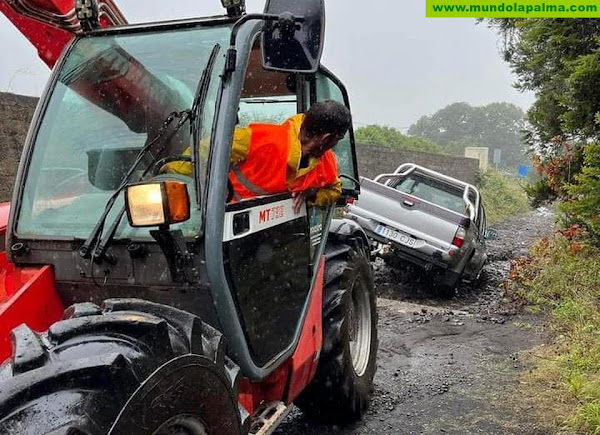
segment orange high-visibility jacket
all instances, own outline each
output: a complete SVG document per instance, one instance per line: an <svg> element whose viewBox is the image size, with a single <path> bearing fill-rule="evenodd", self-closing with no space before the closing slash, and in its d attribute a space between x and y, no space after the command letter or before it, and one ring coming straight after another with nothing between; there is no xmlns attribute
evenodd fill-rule
<svg viewBox="0 0 600 435"><path fill-rule="evenodd" d="M233 199L238 200L289 191L304 191L312 188L319 189L333 186L339 183L337 176L337 163L334 153L330 150L323 154L316 166L307 173L288 182L287 175L288 165L287 165L290 146L290 122L285 122L281 125L265 124L251 124L247 127L250 132L250 141L248 151L245 159L232 165L229 175L229 180L233 189Z"/></svg>

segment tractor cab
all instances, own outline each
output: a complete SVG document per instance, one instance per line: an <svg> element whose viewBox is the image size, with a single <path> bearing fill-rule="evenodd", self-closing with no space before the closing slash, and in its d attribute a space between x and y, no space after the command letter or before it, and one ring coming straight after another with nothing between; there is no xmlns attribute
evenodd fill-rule
<svg viewBox="0 0 600 435"><path fill-rule="evenodd" d="M138 348L139 340L171 339L173 351L209 358L218 379L234 380L222 388L240 399L240 416L233 418L241 431L206 431L212 433L243 433L247 414L255 414L263 403L289 404L303 394L306 409L318 414L331 407L341 418L360 419L371 391L376 347L376 317L366 235L352 223L333 220L334 205L318 208L307 204L296 214L290 191L231 202L228 178L235 132L254 122L278 124L326 99L349 105L348 95L340 80L319 63L324 41L323 1L268 0L263 14L246 14L240 0L225 0L227 16L101 28L96 1L76 0L77 15L84 32L76 36L59 58L33 119L20 164L8 225L6 254L15 267L26 269L45 265L44 274L53 283L38 290L56 295L52 300L70 309L61 323L75 324L80 317L92 316L95 320L73 328L80 332L90 330L97 321L126 335L128 320L135 319L131 330L155 330L156 317L165 319L170 328L166 336L144 335L126 349ZM352 127L334 148L343 189L341 201L359 195L358 174ZM109 433L133 433L113 428L134 424L124 418L149 396L146 382L133 394ZM322 395L331 364L344 364L354 369L334 369L353 378L341 379L339 395ZM124 344L101 339L92 347L106 356ZM14 304L3 333L25 321ZM185 374L188 366L179 359L163 370ZM156 384L168 389L169 377L156 370ZM74 335L67 331L61 339L48 336L49 343L67 342ZM318 368L323 342L329 350L322 370ZM41 332L60 318L47 318L47 324L34 327ZM186 398L203 388L189 384ZM314 377L319 379L309 394L303 392ZM60 327L54 325L48 334L59 334ZM313 398L328 397L326 406ZM62 361L55 356L37 361ZM143 367L160 367L145 360ZM326 263L335 269L326 273Z"/></svg>
<svg viewBox="0 0 600 435"><path fill-rule="evenodd" d="M22 160L9 226L8 252L15 264L50 264L54 269L57 290L66 304L133 295L200 313L216 327L232 329L233 347L257 378L265 374L268 367L292 350L322 255L333 207L324 209L308 207L297 216L291 209L291 194L285 193L227 204L227 179L234 130L251 122L281 123L290 116L307 111L313 102L331 99L348 105L347 93L338 79L318 63L323 37L320 1L315 1L313 16L306 16L305 5L272 1L265 13L92 30L74 39L58 63L35 116ZM340 174L344 174L344 196L357 195L357 171L352 130L335 147ZM187 164L188 171L167 174L164 167ZM169 206L184 209L176 219L169 215Z"/></svg>

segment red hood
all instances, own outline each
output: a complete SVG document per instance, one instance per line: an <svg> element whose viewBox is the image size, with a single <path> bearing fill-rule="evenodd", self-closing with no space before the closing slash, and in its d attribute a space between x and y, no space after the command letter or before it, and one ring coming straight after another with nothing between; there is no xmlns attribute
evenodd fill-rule
<svg viewBox="0 0 600 435"><path fill-rule="evenodd" d="M10 203L6 202L7 203L0 203L0 231L5 229L7 225L10 209Z"/></svg>

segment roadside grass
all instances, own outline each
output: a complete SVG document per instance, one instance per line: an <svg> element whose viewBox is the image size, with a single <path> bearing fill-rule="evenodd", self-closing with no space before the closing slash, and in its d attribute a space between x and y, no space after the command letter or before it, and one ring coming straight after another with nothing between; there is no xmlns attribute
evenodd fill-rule
<svg viewBox="0 0 600 435"><path fill-rule="evenodd" d="M600 251L580 229L564 231L537 243L531 250L531 258L516 260L512 265L507 292L531 307L548 314L548 328L552 337L552 343L548 346L539 347L532 352L533 369L522 376L524 394L535 398L535 406L541 415L553 420L559 430L587 434L600 434Z"/></svg>
<svg viewBox="0 0 600 435"><path fill-rule="evenodd" d="M505 175L494 169L489 169L481 174L479 185L482 199L485 207L487 220L488 224L493 225L515 215L521 214L531 210L528 202L527 195L525 191L516 178Z"/></svg>

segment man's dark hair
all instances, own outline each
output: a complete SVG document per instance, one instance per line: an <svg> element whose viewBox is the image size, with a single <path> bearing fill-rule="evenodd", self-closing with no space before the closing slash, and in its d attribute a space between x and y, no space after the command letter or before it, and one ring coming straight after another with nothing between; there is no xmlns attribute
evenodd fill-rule
<svg viewBox="0 0 600 435"><path fill-rule="evenodd" d="M310 137L326 133L330 133L340 137L344 136L350 127L351 121L350 111L342 104L332 100L325 100L312 105L306 114L302 125L306 134Z"/></svg>

